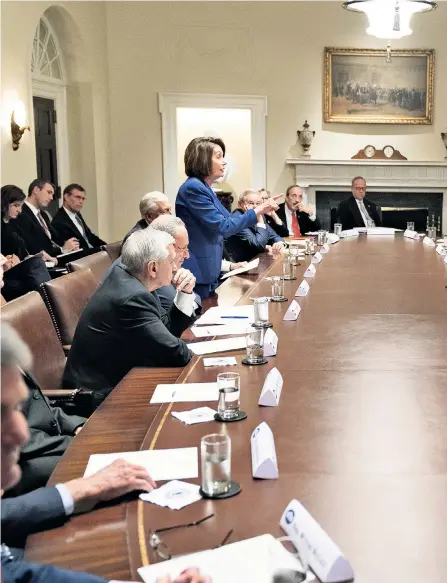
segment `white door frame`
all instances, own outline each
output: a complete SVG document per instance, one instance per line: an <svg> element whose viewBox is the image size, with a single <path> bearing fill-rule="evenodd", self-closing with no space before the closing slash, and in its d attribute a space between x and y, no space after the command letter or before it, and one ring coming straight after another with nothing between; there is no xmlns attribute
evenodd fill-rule
<svg viewBox="0 0 447 583"><path fill-rule="evenodd" d="M56 146L59 184L62 190L68 184L69 176L69 151L68 140L67 117L67 108L66 89L65 85L60 82L32 79L32 96L50 99L54 101L57 113L56 134ZM62 205L62 192L59 204ZM34 116L34 107L32 110Z"/></svg>
<svg viewBox="0 0 447 583"><path fill-rule="evenodd" d="M164 191L173 203L179 187L177 173L177 118L176 111L178 107L192 108L227 109L249 109L251 113L252 170L251 185L246 185L258 188L265 187L266 181L266 132L267 100L266 96L206 94L178 93L159 93L159 110L162 120L163 168L163 183Z"/></svg>

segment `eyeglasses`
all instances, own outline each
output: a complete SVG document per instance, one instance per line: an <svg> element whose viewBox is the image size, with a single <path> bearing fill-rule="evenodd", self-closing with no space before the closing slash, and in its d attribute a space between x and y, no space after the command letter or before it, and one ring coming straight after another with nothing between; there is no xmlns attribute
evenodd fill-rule
<svg viewBox="0 0 447 583"><path fill-rule="evenodd" d="M148 542L150 546L161 560L167 560L171 559L173 555L169 548L159 535L160 532L165 532L179 528L195 526L199 525L210 518L214 516L214 513L196 521L188 523L180 524L162 528L149 532L149 538ZM224 545L229 539L233 532L232 528L226 535L220 544L214 548L218 548Z"/></svg>
<svg viewBox="0 0 447 583"><path fill-rule="evenodd" d="M182 252L185 253L189 252L189 248L188 245L187 245L183 247L182 247L175 245L175 247L177 250Z"/></svg>
<svg viewBox="0 0 447 583"><path fill-rule="evenodd" d="M354 187L356 191L366 191L366 187Z"/></svg>
<svg viewBox="0 0 447 583"><path fill-rule="evenodd" d="M263 203L259 202L251 202L247 201L246 203L245 201L245 205L248 207L256 207L261 205Z"/></svg>

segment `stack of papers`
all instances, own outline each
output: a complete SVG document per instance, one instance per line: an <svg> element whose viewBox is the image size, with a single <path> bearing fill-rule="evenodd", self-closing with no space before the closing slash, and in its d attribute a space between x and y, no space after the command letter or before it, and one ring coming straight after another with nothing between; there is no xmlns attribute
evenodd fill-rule
<svg viewBox="0 0 447 583"><path fill-rule="evenodd" d="M257 258L252 261L248 263L245 267L237 268L239 269L232 270L224 274L221 278L221 280L223 280L229 277L242 273L247 272L258 267L259 263L259 258Z"/></svg>
<svg viewBox="0 0 447 583"><path fill-rule="evenodd" d="M201 407L189 411L179 412L172 412L172 416L178 419L184 423L188 425L205 422L214 421L214 416L216 413L216 411L208 407Z"/></svg>
<svg viewBox="0 0 447 583"><path fill-rule="evenodd" d="M150 402L152 404L176 402L191 402L214 401L218 401L218 386L216 381L211 383L195 383L173 384L160 384L156 386L155 390Z"/></svg>
<svg viewBox="0 0 447 583"><path fill-rule="evenodd" d="M130 452L125 452L106 454L95 454L90 456L84 475L86 478L108 466L116 460L123 459L130 463L144 467L154 480L166 480L194 478L198 477L198 454L197 447L191 447L187 448Z"/></svg>
<svg viewBox="0 0 447 583"><path fill-rule="evenodd" d="M245 337L237 337L225 339L208 341L195 343L187 345L190 350L197 355L202 355L214 353L219 352L223 352L231 350L237 350L246 347L246 341Z"/></svg>
<svg viewBox="0 0 447 583"><path fill-rule="evenodd" d="M178 510L201 499L202 498L199 492L200 486L177 480L173 480L154 490L149 493L142 493L139 497L142 501L150 502L162 507L167 507L174 510Z"/></svg>
<svg viewBox="0 0 447 583"><path fill-rule="evenodd" d="M197 325L224 324L228 325L231 324L251 325L254 321L254 309L253 305L243 305L245 306L223 307L215 306L207 310L195 323Z"/></svg>
<svg viewBox="0 0 447 583"><path fill-rule="evenodd" d="M227 320L230 322L235 322L227 325L196 326L192 326L191 329L195 337L219 336L228 335L237 335L244 334L249 324L244 320ZM246 322L244 325L239 322Z"/></svg>
<svg viewBox="0 0 447 583"><path fill-rule="evenodd" d="M203 361L205 367L218 366L232 366L237 364L237 361L235 357L216 357L214 358L204 358Z"/></svg>

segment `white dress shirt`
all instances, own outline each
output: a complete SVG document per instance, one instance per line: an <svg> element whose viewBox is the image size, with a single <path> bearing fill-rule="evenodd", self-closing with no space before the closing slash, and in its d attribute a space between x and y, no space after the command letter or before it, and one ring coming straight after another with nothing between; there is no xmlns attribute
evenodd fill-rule
<svg viewBox="0 0 447 583"><path fill-rule="evenodd" d="M370 222L374 223L374 222L370 216L364 204L363 199L361 200L355 198L357 204L361 215L364 222L365 227L369 227L368 222Z"/></svg>

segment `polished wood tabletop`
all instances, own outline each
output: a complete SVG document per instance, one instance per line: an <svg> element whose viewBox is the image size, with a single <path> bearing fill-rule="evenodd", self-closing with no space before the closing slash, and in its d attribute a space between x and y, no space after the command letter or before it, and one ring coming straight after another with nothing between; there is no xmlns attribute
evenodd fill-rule
<svg viewBox="0 0 447 583"><path fill-rule="evenodd" d="M186 426L171 416L171 412L191 409L193 404L148 405L157 382L213 382L217 374L230 368L204 368L202 357L195 357L185 369L134 369L107 398L74 441L51 478L53 484L82 475L90 453L199 446L202 435L226 430L232 439L232 478L241 484L242 492L232 499L215 501L203 500L177 512L132 499L74 517L63 527L28 538L26 559L94 572L107 578L139 580L136 568L158 561L147 543L149 530L200 518L214 512L213 518L196 527L166 533L163 539L174 554L202 550L218 545L230 529L234 529L232 542L268 532L280 537L279 518L292 497L300 501L340 547L354 568L356 583L439 583L447 581L447 314L446 267L439 255L419 242L396 236L358 237L334 244L317 269L306 298L296 298L303 310L295 323L282 320L309 260L297 268L297 281L286 282L287 303L269 304L270 319L279 338L278 354L261 367L242 366L243 351L232 352L239 363L230 369L241 374L241 406L249 416L240 423L211 423ZM263 255L257 273L232 277L218 289L218 296L205 304L248 304L253 296L270 295L270 284L264 276L281 273L281 263ZM279 480L254 480L251 473L250 434L261 421L266 421L273 431L279 466ZM285 378L279 407L263 408L257 405L261 387L269 370L276 366Z"/></svg>

